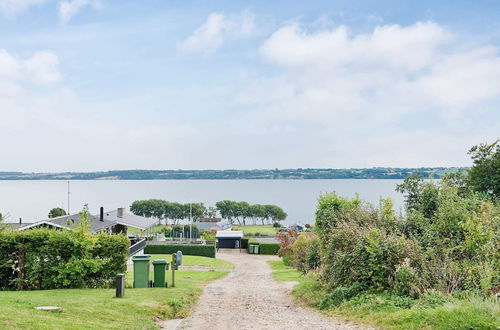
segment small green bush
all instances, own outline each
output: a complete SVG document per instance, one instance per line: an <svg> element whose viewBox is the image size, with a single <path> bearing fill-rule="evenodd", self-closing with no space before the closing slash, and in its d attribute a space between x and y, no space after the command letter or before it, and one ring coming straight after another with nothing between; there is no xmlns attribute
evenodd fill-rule
<svg viewBox="0 0 500 330"><path fill-rule="evenodd" d="M156 245L147 245L144 250L144 254L170 254L179 251L186 255L201 256L215 258L216 254L216 250L214 245L195 245L173 244L160 244Z"/></svg>
<svg viewBox="0 0 500 330"><path fill-rule="evenodd" d="M354 297L360 293L363 289L363 285L359 284L355 284L349 287L337 287L321 301L318 307L320 309L324 309L338 306L342 303Z"/></svg>

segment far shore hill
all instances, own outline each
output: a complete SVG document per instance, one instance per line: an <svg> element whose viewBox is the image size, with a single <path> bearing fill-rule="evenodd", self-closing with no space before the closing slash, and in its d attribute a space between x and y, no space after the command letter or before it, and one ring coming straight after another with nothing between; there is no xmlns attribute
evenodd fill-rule
<svg viewBox="0 0 500 330"><path fill-rule="evenodd" d="M375 167L373 168L351 168L347 169L319 168L275 169L262 169L240 170L235 169L219 170L116 170L96 172L70 172L48 173L0 172L0 180L297 180L320 179L403 179L412 174L419 173L425 178L431 178L439 179L445 174L466 171L465 167L433 167L411 168L397 168Z"/></svg>

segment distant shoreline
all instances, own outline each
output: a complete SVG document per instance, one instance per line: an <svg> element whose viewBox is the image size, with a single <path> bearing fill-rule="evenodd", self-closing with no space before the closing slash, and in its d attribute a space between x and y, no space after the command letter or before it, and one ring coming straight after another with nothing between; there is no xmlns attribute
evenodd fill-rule
<svg viewBox="0 0 500 330"><path fill-rule="evenodd" d="M466 171L465 167L437 167L415 168L376 168L330 169L290 169L238 170L117 170L101 172L70 172L48 173L0 172L0 180L8 181L21 180L132 180L306 180L329 179L403 179L412 174L419 173L426 178L431 177L438 179L447 173Z"/></svg>

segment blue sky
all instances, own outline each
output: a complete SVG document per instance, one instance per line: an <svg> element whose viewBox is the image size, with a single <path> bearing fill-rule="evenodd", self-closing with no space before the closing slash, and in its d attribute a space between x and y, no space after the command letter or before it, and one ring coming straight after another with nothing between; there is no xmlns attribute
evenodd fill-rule
<svg viewBox="0 0 500 330"><path fill-rule="evenodd" d="M1 170L44 171L127 169L142 168L158 169L251 168L413 166L461 166L470 164L466 152L471 145L500 138L500 1L358 1L206 1L0 0L0 136L2 155Z"/></svg>

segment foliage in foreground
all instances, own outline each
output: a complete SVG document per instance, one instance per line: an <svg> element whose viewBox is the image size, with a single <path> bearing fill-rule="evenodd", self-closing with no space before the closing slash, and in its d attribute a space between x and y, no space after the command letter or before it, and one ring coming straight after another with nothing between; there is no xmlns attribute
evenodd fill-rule
<svg viewBox="0 0 500 330"><path fill-rule="evenodd" d="M59 231L48 229L34 229L25 231L11 232L0 234L0 289L49 289L60 288L109 287L114 281L116 274L126 270L126 262L128 255L129 239L123 235L110 235L100 234L94 235L84 230L68 231Z"/></svg>
<svg viewBox="0 0 500 330"><path fill-rule="evenodd" d="M428 291L419 298L415 299L405 296L396 295L385 292L364 292L351 298L347 298L346 292L333 294L327 290L314 273L309 273L304 277L300 277L298 285L294 287L292 294L296 300L311 307L321 309L328 308L326 313L382 328L389 329L496 329L500 321L500 306L494 300L473 296L465 298L444 295L436 291Z"/></svg>
<svg viewBox="0 0 500 330"><path fill-rule="evenodd" d="M498 198L500 149L496 143L489 145L481 145L471 149L474 165L467 176L457 173L444 176L440 182L426 181L419 175L411 175L396 189L404 194L406 214L396 216L390 199L381 199L379 207L374 207L358 198L348 199L332 193L319 196L316 214L316 234L300 234L292 232L278 235L281 243L280 251L283 261L308 275L302 284L296 290L296 295L318 309L331 310L337 314L356 317L384 327L417 328L422 326L436 328L493 328L499 322L499 308L491 301L500 288L500 207Z"/></svg>

